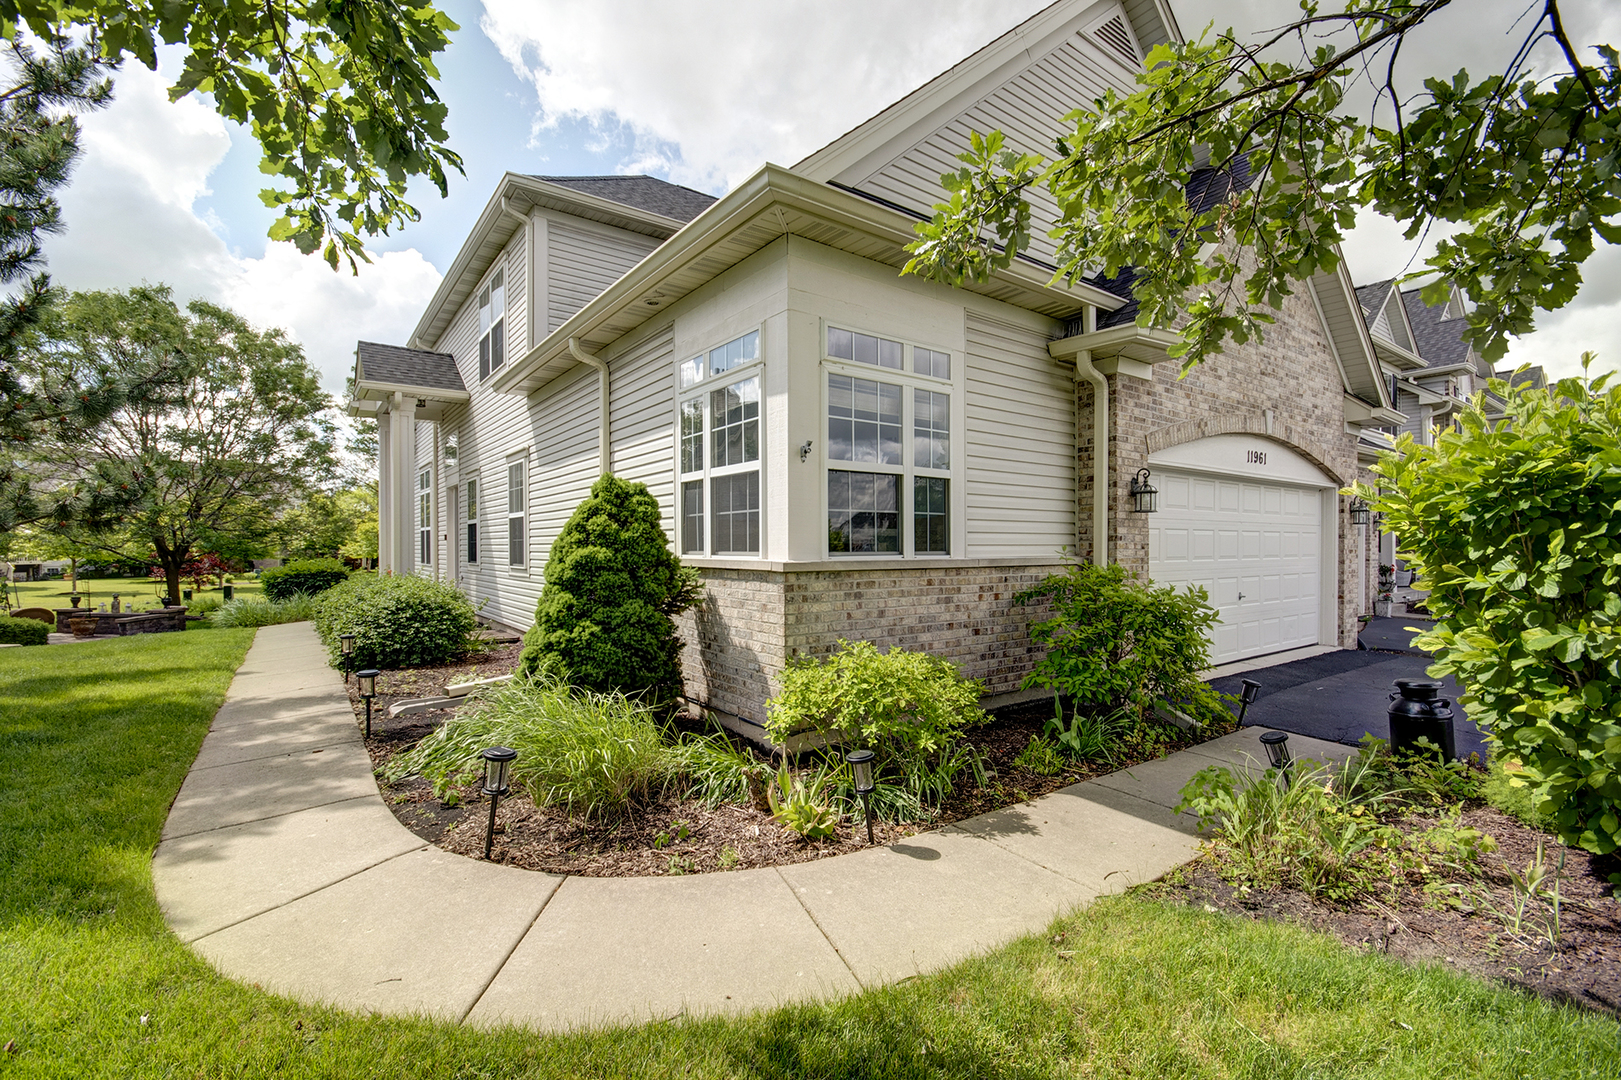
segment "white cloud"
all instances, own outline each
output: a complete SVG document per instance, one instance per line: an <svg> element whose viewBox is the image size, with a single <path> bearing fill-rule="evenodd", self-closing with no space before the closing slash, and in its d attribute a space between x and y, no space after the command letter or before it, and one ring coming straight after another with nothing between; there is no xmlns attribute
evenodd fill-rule
<svg viewBox="0 0 1621 1080"><path fill-rule="evenodd" d="M181 301L199 297L226 305L261 327L282 327L303 346L329 391L340 392L352 365L355 341L361 337L395 343L406 339L441 277L415 249L377 254L356 276L331 270L320 258L301 256L290 243L269 244L261 258L245 258L230 250L218 232L218 219L198 211L196 201L209 193L208 179L229 151L232 139L225 124L207 103L190 97L169 103L166 78L131 63L118 74L115 101L108 109L81 118L84 152L72 181L61 195L66 232L50 239L46 249L53 280L71 289L113 289L144 282L170 284ZM256 191L242 191L232 197L256 200Z"/></svg>
<svg viewBox="0 0 1621 1080"><path fill-rule="evenodd" d="M486 0L482 28L516 70L539 93L541 131L562 119L585 119L613 131L629 130L636 148L623 170L656 172L690 186L718 190L738 183L767 161L790 166L1042 8L1047 0L944 0L930 5L819 0L792 0L742 5L715 0L680 3L578 3L571 0Z"/></svg>

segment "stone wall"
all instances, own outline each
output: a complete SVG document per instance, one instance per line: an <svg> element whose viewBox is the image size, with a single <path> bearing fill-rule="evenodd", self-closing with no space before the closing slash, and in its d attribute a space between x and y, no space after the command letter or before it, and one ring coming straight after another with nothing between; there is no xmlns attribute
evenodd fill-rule
<svg viewBox="0 0 1621 1080"><path fill-rule="evenodd" d="M1275 324L1266 328L1264 341L1232 344L1179 379L1175 359L1155 366L1153 381L1110 375L1110 549L1112 559L1141 576L1147 575L1149 519L1131 511L1129 484L1151 453L1215 434L1246 433L1271 438L1303 454L1344 485L1358 477L1356 436L1345 429L1342 378L1311 300L1303 292L1287 298ZM1340 499L1340 645L1355 648L1358 615L1369 609L1358 585L1359 529L1348 524ZM1091 552L1091 492L1092 386L1078 387L1077 514L1077 551ZM1369 552L1367 565L1374 568L1377 559Z"/></svg>
<svg viewBox="0 0 1621 1080"><path fill-rule="evenodd" d="M1012 596L1063 568L1056 564L1006 566L965 564L953 567L816 569L784 571L705 570L705 604L678 620L684 640L683 667L688 700L758 723L765 722L765 701L778 690L778 678L789 655L829 655L839 639L872 641L883 650L892 647L926 651L956 663L966 676L983 680L988 696L1016 691L1039 655L1029 639L1029 623L1046 609L1015 607Z"/></svg>

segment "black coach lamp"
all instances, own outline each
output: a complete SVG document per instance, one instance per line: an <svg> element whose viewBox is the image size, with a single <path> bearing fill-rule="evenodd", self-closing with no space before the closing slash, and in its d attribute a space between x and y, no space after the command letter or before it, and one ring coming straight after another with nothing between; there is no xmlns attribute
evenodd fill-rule
<svg viewBox="0 0 1621 1080"><path fill-rule="evenodd" d="M344 668L346 684L348 679L355 649L356 635L352 633L345 633L340 635L342 664Z"/></svg>
<svg viewBox="0 0 1621 1080"><path fill-rule="evenodd" d="M1146 467L1139 470L1131 482L1129 492L1133 500L1133 512L1142 513L1157 512L1157 488L1149 483L1150 470Z"/></svg>
<svg viewBox="0 0 1621 1080"><path fill-rule="evenodd" d="M1349 522L1354 525L1367 525L1370 521L1370 509L1368 503L1359 497L1353 497L1349 504L1348 511Z"/></svg>
<svg viewBox="0 0 1621 1080"><path fill-rule="evenodd" d="M359 671L356 676L359 692L365 703L366 709L365 718L365 735L369 738L371 734L372 701L376 694L376 679L381 673L378 669L370 668Z"/></svg>
<svg viewBox="0 0 1621 1080"><path fill-rule="evenodd" d="M862 749L849 752L844 759L851 766L855 791L861 796L868 837L869 846L874 843L873 822L871 807L871 795L875 789L872 772L872 765L875 755L871 750Z"/></svg>
<svg viewBox="0 0 1621 1080"><path fill-rule="evenodd" d="M484 850L485 859L490 860L493 846L493 837L499 798L509 791L508 780L511 762L517 757L517 752L510 748L497 746L487 748L480 753L484 761L484 774L483 791L490 799L490 812Z"/></svg>

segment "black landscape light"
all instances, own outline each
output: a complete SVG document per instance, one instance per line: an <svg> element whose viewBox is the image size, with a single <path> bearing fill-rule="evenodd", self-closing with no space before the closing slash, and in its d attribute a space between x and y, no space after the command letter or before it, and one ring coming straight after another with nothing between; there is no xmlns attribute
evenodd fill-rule
<svg viewBox="0 0 1621 1080"><path fill-rule="evenodd" d="M1270 766L1280 771L1285 787L1290 784L1290 771L1293 761L1288 745L1288 733L1281 731L1272 730L1261 735L1260 740L1266 751Z"/></svg>
<svg viewBox="0 0 1621 1080"><path fill-rule="evenodd" d="M1359 497L1351 499L1348 508L1348 517L1351 524L1356 525L1369 525L1371 515L1368 503Z"/></svg>
<svg viewBox="0 0 1621 1080"><path fill-rule="evenodd" d="M355 649L356 634L351 633L340 634L342 662L347 683Z"/></svg>
<svg viewBox="0 0 1621 1080"><path fill-rule="evenodd" d="M861 796L867 830L869 845L874 844L873 820L871 808L871 795L875 788L872 772L872 765L875 755L872 750L861 749L849 752L844 759L852 768L854 789Z"/></svg>
<svg viewBox="0 0 1621 1080"><path fill-rule="evenodd" d="M1150 470L1146 467L1139 470L1131 482L1129 492L1133 500L1133 512L1144 513L1156 512L1158 489L1149 484Z"/></svg>
<svg viewBox="0 0 1621 1080"><path fill-rule="evenodd" d="M377 669L366 669L358 672L356 676L360 695L365 700L366 710L365 732L366 737L370 737L371 729L372 700L376 695L376 679L382 673Z"/></svg>
<svg viewBox="0 0 1621 1080"><path fill-rule="evenodd" d="M489 861L492 851L498 799L509 791L508 778L511 763L517 756L517 752L510 748L498 746L484 749L481 753L484 763L484 778L483 791L490 799L490 813L484 850L485 859Z"/></svg>
<svg viewBox="0 0 1621 1080"><path fill-rule="evenodd" d="M1240 681L1242 687L1240 696L1241 708L1238 718L1238 725L1242 728L1247 708L1257 700L1261 684L1254 680L1246 678Z"/></svg>

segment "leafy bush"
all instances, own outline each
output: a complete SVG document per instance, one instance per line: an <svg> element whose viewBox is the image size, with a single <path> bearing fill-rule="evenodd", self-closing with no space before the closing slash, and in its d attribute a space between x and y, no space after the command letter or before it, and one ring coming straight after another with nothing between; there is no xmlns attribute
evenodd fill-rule
<svg viewBox="0 0 1621 1080"><path fill-rule="evenodd" d="M348 580L351 573L345 564L335 559L307 559L292 561L281 567L264 571L260 578L265 596L274 601L286 600L300 594L314 596Z"/></svg>
<svg viewBox="0 0 1621 1080"><path fill-rule="evenodd" d="M649 704L664 705L680 694L679 640L671 617L696 604L701 586L696 571L683 567L669 547L657 501L644 485L605 475L598 480L551 546L534 625L526 634L519 670L527 675L549 669L580 688L598 692L616 691L642 696Z"/></svg>
<svg viewBox="0 0 1621 1080"><path fill-rule="evenodd" d="M341 633L355 633L356 639L352 667L401 668L443 663L465 655L473 645L470 636L476 628L475 611L465 596L452 585L410 575L358 575L316 597L315 625L335 667L341 662Z"/></svg>
<svg viewBox="0 0 1621 1080"><path fill-rule="evenodd" d="M1439 622L1414 642L1437 656L1431 675L1455 675L1466 691L1461 700L1470 718L1491 736L1493 758L1528 789L1536 816L1566 842L1600 854L1621 847L1621 522L1621 386L1606 388L1608 377L1564 379L1547 390L1492 380L1489 391L1506 403L1502 419L1491 419L1479 397L1463 409L1458 429L1443 433L1430 448L1404 438L1374 466L1384 491L1353 489L1385 515L1387 526L1401 537L1404 554L1430 587L1428 606Z"/></svg>
<svg viewBox="0 0 1621 1080"><path fill-rule="evenodd" d="M983 767L973 749L958 745L963 729L987 720L978 703L984 689L977 680L965 678L952 663L926 653L895 648L882 655L872 643L839 640L837 651L823 661L803 656L791 658L782 676L782 692L768 702L767 733L779 743L809 725L830 742L851 740L878 753L880 765L892 763L901 772L904 784L923 801L936 804L951 791L956 777L966 768L982 774Z"/></svg>
<svg viewBox="0 0 1621 1080"><path fill-rule="evenodd" d="M1220 696L1202 681L1199 674L1210 666L1207 633L1219 618L1203 589L1190 587L1184 592L1131 579L1123 567L1077 564L1014 597L1015 604L1051 603L1053 615L1031 624L1031 639L1046 652L1025 680L1023 686L1053 688L1084 706L1108 712L1129 705L1141 719L1151 715L1155 701L1167 701L1202 721L1226 715Z"/></svg>
<svg viewBox="0 0 1621 1080"><path fill-rule="evenodd" d="M209 625L216 628L259 627L310 620L315 617L317 604L314 598L300 594L296 594L279 602L255 597L238 598L217 605L212 611Z"/></svg>
<svg viewBox="0 0 1621 1080"><path fill-rule="evenodd" d="M1401 776L1381 747L1369 746L1356 759L1340 767L1298 760L1291 771L1292 783L1283 783L1277 771L1213 766L1197 773L1184 788L1180 809L1196 812L1201 829L1217 823L1220 830L1212 845L1217 857L1215 866L1229 881L1257 888L1292 887L1317 897L1349 902L1395 884L1408 875L1423 875L1435 861L1473 868L1480 854L1496 849L1494 840L1477 830L1458 824L1456 809L1436 825L1414 831L1400 829L1384 816L1407 806L1410 789L1390 785Z"/></svg>
<svg viewBox="0 0 1621 1080"><path fill-rule="evenodd" d="M555 807L582 819L621 817L639 802L661 792L681 778L683 758L649 710L619 694L580 693L556 679L543 676L532 680L516 680L488 690L408 751L390 760L382 775L392 782L417 773L430 781L438 798L454 802L457 788L482 776L481 749L503 744L519 752L511 767L512 783L522 788L537 805Z"/></svg>
<svg viewBox="0 0 1621 1080"><path fill-rule="evenodd" d="M38 620L0 615L0 643L30 646L47 644L51 626Z"/></svg>

